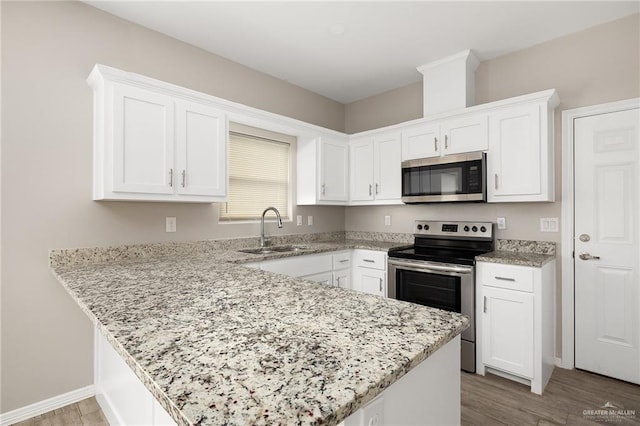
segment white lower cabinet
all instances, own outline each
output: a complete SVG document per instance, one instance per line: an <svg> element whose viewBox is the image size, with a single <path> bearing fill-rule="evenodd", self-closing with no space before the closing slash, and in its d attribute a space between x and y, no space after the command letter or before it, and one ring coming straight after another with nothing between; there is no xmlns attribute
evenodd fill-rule
<svg viewBox="0 0 640 426"><path fill-rule="evenodd" d="M96 398L109 424L118 425L176 425L176 423L143 384L97 328L95 332L94 363L94 370Z"/></svg>
<svg viewBox="0 0 640 426"><path fill-rule="evenodd" d="M483 287L483 293L484 303L483 307L484 311L482 330L483 348L482 358L485 365L495 367L529 379L533 379L534 325L534 294L488 287Z"/></svg>
<svg viewBox="0 0 640 426"><path fill-rule="evenodd" d="M352 274L351 259L352 257L351 250L338 252L304 255L244 264L247 267L278 273L289 276L301 278L329 285L345 288L351 288Z"/></svg>
<svg viewBox="0 0 640 426"><path fill-rule="evenodd" d="M555 260L540 267L534 267L478 262L476 267L477 279L477 316L476 321L478 325L477 358L477 373L483 375L488 371L530 385L532 393L541 394L550 378L555 362L554 326L555 298Z"/></svg>
<svg viewBox="0 0 640 426"><path fill-rule="evenodd" d="M386 280L387 254L382 252L358 249L354 251L354 256L353 289L375 295L386 297Z"/></svg>

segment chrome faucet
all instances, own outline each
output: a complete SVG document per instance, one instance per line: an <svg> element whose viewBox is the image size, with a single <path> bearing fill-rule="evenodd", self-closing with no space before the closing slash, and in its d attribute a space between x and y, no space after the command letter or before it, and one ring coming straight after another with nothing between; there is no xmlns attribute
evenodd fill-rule
<svg viewBox="0 0 640 426"><path fill-rule="evenodd" d="M281 217L279 211L274 207L268 207L262 212L261 224L260 247L264 248L266 243L269 239L265 239L264 224L265 218L265 214L270 210L271 210L276 214L277 218L277 224L278 228L282 228L283 226Z"/></svg>

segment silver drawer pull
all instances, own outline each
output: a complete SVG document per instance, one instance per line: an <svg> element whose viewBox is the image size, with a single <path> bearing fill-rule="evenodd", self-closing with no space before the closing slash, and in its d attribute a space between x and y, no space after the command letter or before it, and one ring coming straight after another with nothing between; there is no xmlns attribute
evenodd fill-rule
<svg viewBox="0 0 640 426"><path fill-rule="evenodd" d="M373 263L375 263L375 261L370 259L363 259L364 262Z"/></svg>
<svg viewBox="0 0 640 426"><path fill-rule="evenodd" d="M485 295L483 298L483 312L486 313L487 311L487 298Z"/></svg>
<svg viewBox="0 0 640 426"><path fill-rule="evenodd" d="M340 263L344 263L349 262L349 259L344 259L339 261Z"/></svg>
<svg viewBox="0 0 640 426"><path fill-rule="evenodd" d="M517 281L513 278L503 277L495 276L494 278L497 280L506 281L514 282Z"/></svg>

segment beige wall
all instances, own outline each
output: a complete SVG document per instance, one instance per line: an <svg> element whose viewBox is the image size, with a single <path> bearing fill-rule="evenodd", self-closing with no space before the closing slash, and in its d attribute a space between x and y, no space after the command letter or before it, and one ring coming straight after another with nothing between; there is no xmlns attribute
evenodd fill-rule
<svg viewBox="0 0 640 426"><path fill-rule="evenodd" d="M561 200L561 154L562 138L561 119L563 110L640 96L640 13L631 16L481 63L476 73L476 100L478 104L553 88L557 89L561 102L555 114L556 200ZM352 231L381 231L410 232L410 223L416 219L486 220L495 222L496 217L507 217L507 230L497 232L497 238L508 238L555 241L560 251L561 233L540 233L538 220L543 217L561 217L561 202L556 203L435 205L384 207L351 207L346 209L346 229ZM346 129L360 131L409 120L414 118L420 109L407 110L406 106L411 105L420 85L407 85L407 92L400 89L346 106L347 116ZM560 345L561 339L560 285L561 269L558 262L557 275L557 354L561 355ZM386 105L389 111L404 111L405 117L399 117L396 112L389 115L398 121L382 119L377 122L377 114L370 114L381 105ZM384 227L384 215L392 215L392 227Z"/></svg>
<svg viewBox="0 0 640 426"><path fill-rule="evenodd" d="M100 63L149 76L242 103L338 130L344 128L344 106L328 99L110 15L79 2L12 3L2 2L2 305L2 395L0 411L5 412L92 384L92 331L89 321L49 272L47 264L48 249L54 248L113 245L148 242L195 240L236 236L258 236L260 225L218 225L217 205L120 202L95 202L91 201L92 161L92 93L85 81L94 63ZM280 233L317 232L344 229L344 207L294 207L294 214L314 215L314 227L297 227L288 222ZM171 235L164 232L165 216L177 216L177 232Z"/></svg>

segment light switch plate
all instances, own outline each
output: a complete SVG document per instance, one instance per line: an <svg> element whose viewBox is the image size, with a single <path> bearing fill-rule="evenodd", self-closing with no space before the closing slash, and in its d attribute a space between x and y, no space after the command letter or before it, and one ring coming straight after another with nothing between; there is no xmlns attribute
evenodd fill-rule
<svg viewBox="0 0 640 426"><path fill-rule="evenodd" d="M385 215L384 218L384 222L385 226L391 226L391 216L389 215Z"/></svg>
<svg viewBox="0 0 640 426"><path fill-rule="evenodd" d="M555 218L540 218L540 231L543 232L559 232L559 222L557 217Z"/></svg>
<svg viewBox="0 0 640 426"><path fill-rule="evenodd" d="M506 222L506 218L504 217L498 217L497 220L497 227L499 230L503 230L507 228Z"/></svg>
<svg viewBox="0 0 640 426"><path fill-rule="evenodd" d="M307 221L308 226L312 226L314 222L313 220L313 216L308 216Z"/></svg>
<svg viewBox="0 0 640 426"><path fill-rule="evenodd" d="M297 226L302 226L303 218L302 220L302 215L298 215L297 214L296 219Z"/></svg>
<svg viewBox="0 0 640 426"><path fill-rule="evenodd" d="M171 233L176 232L177 228L177 221L176 217L166 217L166 231L167 233Z"/></svg>

